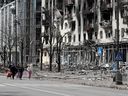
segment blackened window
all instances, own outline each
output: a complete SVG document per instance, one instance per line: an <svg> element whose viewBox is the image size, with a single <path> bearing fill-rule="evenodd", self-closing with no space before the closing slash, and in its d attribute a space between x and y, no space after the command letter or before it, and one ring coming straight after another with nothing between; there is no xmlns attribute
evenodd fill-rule
<svg viewBox="0 0 128 96"><path fill-rule="evenodd" d="M72 35L68 36L69 42L71 42L71 36Z"/></svg>
<svg viewBox="0 0 128 96"><path fill-rule="evenodd" d="M100 36L101 40L103 37L103 33L104 32L100 31Z"/></svg>
<svg viewBox="0 0 128 96"><path fill-rule="evenodd" d="M75 42L76 38L75 34L73 37L73 42Z"/></svg>
<svg viewBox="0 0 128 96"><path fill-rule="evenodd" d="M72 30L73 31L74 31L76 26L76 22L74 21L72 21L71 24L72 28L71 26Z"/></svg>
<svg viewBox="0 0 128 96"><path fill-rule="evenodd" d="M121 36L124 37L124 35L125 29L123 28L121 28Z"/></svg>
<svg viewBox="0 0 128 96"><path fill-rule="evenodd" d="M126 34L128 35L128 27L126 30Z"/></svg>
<svg viewBox="0 0 128 96"><path fill-rule="evenodd" d="M44 56L47 56L47 52L44 52Z"/></svg>
<svg viewBox="0 0 128 96"><path fill-rule="evenodd" d="M84 32L84 40L86 40L86 34Z"/></svg>
<svg viewBox="0 0 128 96"><path fill-rule="evenodd" d="M81 37L79 33L79 42L81 39Z"/></svg>

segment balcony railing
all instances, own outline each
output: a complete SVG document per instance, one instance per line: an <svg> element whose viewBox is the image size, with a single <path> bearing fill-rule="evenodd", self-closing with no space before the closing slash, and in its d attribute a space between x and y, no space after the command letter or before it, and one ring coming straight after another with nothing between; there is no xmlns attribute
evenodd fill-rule
<svg viewBox="0 0 128 96"><path fill-rule="evenodd" d="M128 1L128 0L121 0L122 3L127 3Z"/></svg>
<svg viewBox="0 0 128 96"><path fill-rule="evenodd" d="M128 0L121 0L121 4L123 5L127 5L128 4Z"/></svg>

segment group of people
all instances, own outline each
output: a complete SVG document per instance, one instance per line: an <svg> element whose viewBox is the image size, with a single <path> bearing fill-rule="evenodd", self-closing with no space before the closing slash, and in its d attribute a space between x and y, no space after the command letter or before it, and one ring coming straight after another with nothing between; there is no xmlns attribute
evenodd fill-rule
<svg viewBox="0 0 128 96"><path fill-rule="evenodd" d="M11 65L10 64L6 73L7 75L7 79L9 77L13 79L15 78L15 76L21 80L22 80L23 72L24 72L24 68L23 67L19 65L16 66L12 64ZM28 77L30 80L32 73L32 65L28 65L27 67Z"/></svg>

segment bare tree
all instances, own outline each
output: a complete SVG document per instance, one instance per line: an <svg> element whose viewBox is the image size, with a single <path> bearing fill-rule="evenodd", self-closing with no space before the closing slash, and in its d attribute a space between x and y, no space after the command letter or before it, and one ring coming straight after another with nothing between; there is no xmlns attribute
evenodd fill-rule
<svg viewBox="0 0 128 96"><path fill-rule="evenodd" d="M2 53L1 56L4 61L4 67L5 65L6 60L8 60L8 63L11 64L11 60L12 48L13 48L15 43L15 39L11 33L10 30L11 32L11 26L9 26L9 32L5 34L6 33L2 31L0 31L4 33L3 34L4 39L2 40L2 37L1 40L2 41L4 42L1 43L4 43L4 46L0 46L2 47L2 51L3 55Z"/></svg>

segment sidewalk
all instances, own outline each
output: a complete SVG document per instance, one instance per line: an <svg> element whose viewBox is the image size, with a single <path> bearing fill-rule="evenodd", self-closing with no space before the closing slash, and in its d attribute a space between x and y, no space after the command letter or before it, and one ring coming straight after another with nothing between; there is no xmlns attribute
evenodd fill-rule
<svg viewBox="0 0 128 96"><path fill-rule="evenodd" d="M113 83L113 78L112 78L108 75L103 75L102 73L102 77L100 74L95 75L91 73L82 75L74 73L75 72L60 73L47 72L39 71L41 72L36 72L36 75L34 75L34 78L39 79L44 79L53 80L57 80L63 82L71 83L76 84L86 85L100 87L115 88L115 89L128 90L128 79L127 81L123 81L123 85L116 85L114 81Z"/></svg>
<svg viewBox="0 0 128 96"><path fill-rule="evenodd" d="M102 87L113 88L123 90L128 90L128 79L127 81L123 81L123 85L116 85L114 81L113 83L113 77L112 79L110 75L104 75L103 73L101 77L101 74L97 73L98 74L94 74L94 72L86 72L86 74L80 73L81 74L74 72L70 72L72 71L60 73L54 72L42 71L38 71L37 73L36 71L34 75L33 73L33 78L43 80L45 80L43 79L47 80L63 82L75 84L87 85L91 86ZM28 77L28 75L26 71L25 71L23 75L23 79L24 78ZM2 76L6 75L4 73L0 73L0 75L4 75Z"/></svg>

